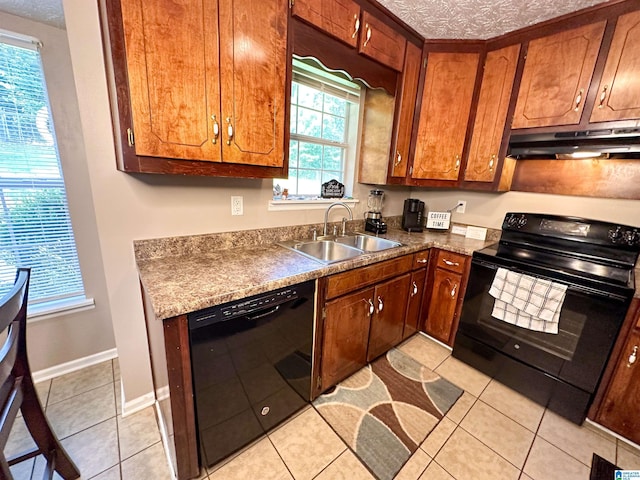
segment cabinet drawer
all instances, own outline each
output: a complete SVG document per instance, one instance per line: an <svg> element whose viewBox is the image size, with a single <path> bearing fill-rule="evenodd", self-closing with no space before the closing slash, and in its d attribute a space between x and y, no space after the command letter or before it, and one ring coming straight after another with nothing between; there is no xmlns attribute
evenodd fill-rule
<svg viewBox="0 0 640 480"><path fill-rule="evenodd" d="M465 268L465 264L468 258L468 256L451 252L442 250L438 250L435 268L441 268L458 273L464 273Z"/></svg>
<svg viewBox="0 0 640 480"><path fill-rule="evenodd" d="M413 257L411 254L398 258L384 261L331 276L327 280L327 287L326 298L330 299L358 289L407 272L411 270Z"/></svg>
<svg viewBox="0 0 640 480"><path fill-rule="evenodd" d="M413 255L413 264L412 269L414 270L426 267L428 263L430 250L423 250L425 251L418 252Z"/></svg>

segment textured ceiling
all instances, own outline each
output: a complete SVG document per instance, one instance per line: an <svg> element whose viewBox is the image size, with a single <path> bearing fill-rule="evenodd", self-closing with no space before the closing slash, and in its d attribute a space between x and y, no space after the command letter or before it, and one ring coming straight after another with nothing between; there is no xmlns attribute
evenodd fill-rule
<svg viewBox="0 0 640 480"><path fill-rule="evenodd" d="M603 2L603 0L573 0L569 1L547 0L377 0L427 39L487 39L555 17Z"/></svg>
<svg viewBox="0 0 640 480"><path fill-rule="evenodd" d="M378 0L386 7L427 39L457 38L462 39L487 39L536 23L599 3L604 0L573 0L569 1L547 0ZM27 18L60 28L64 28L64 18L61 0L0 0L0 11Z"/></svg>
<svg viewBox="0 0 640 480"><path fill-rule="evenodd" d="M63 29L65 28L62 0L0 0L0 11L32 20Z"/></svg>

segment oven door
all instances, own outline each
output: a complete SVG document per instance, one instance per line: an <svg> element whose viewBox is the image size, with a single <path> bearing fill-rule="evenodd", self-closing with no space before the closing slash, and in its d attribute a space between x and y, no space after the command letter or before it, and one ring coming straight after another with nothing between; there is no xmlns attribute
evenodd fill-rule
<svg viewBox="0 0 640 480"><path fill-rule="evenodd" d="M574 285L569 285L560 315L558 334L542 333L513 325L491 317L494 300L488 293L499 265L522 274L532 274L522 270L517 264L503 265L473 257L472 264L461 316L458 332L507 356L590 393L595 391L629 305L630 299ZM547 280L558 281L553 278L536 275Z"/></svg>

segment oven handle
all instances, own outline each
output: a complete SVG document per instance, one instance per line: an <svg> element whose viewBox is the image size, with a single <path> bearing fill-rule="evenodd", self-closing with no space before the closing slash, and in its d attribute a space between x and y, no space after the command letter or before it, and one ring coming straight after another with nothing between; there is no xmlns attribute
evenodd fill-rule
<svg viewBox="0 0 640 480"><path fill-rule="evenodd" d="M626 297L605 292L598 290L576 285L563 283L567 286L567 290L581 293L592 296L597 296L605 298L608 298L622 302L629 301ZM496 270L502 266L476 258L472 258L472 265L475 264L489 269ZM517 268L510 267L508 270L521 274L535 276L530 273ZM552 281L556 281L548 277L544 278ZM470 277L469 282L470 284L471 279ZM562 283L564 282L557 282Z"/></svg>

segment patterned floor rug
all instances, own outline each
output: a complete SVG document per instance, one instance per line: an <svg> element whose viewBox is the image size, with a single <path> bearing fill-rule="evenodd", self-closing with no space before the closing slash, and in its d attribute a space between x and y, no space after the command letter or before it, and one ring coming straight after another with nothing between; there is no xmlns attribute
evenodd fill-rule
<svg viewBox="0 0 640 480"><path fill-rule="evenodd" d="M423 441L462 394L462 390L399 350L394 349L339 384L334 391L320 396L313 403L316 409L376 477L380 480L390 480L394 477Z"/></svg>

